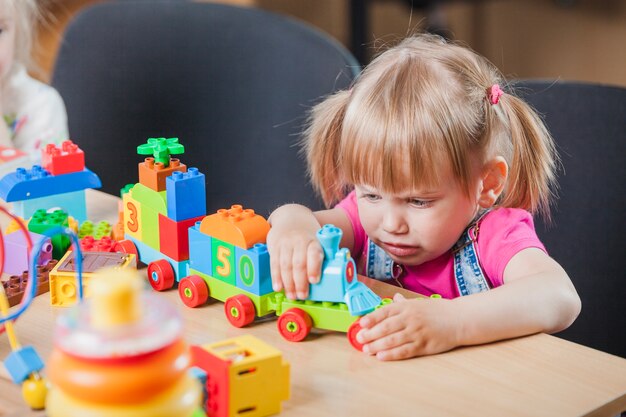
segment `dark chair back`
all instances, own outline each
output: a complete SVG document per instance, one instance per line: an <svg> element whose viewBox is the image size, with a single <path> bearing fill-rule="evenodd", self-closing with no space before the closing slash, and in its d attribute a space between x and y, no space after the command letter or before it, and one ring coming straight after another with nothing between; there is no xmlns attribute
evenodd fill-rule
<svg viewBox="0 0 626 417"><path fill-rule="evenodd" d="M537 219L539 233L549 252L567 271L582 299L582 312L574 324L558 336L626 358L626 270L621 257L624 256L626 228L626 89L622 88L571 82L524 81L515 84L516 91L542 115L557 144L563 166L559 176L560 196L552 213L552 225L547 225Z"/></svg>
<svg viewBox="0 0 626 417"><path fill-rule="evenodd" d="M143 160L136 152L136 147L151 137L178 137L187 152L179 158L189 166L196 167L206 175L208 212L238 203L266 215L282 203L299 202L316 208L322 206L307 182L305 164L297 145L308 110L324 96L349 85L360 69L357 62L342 46L328 36L297 21L256 9L215 4L174 1L127 1L102 3L85 9L70 24L64 36L52 78L52 85L59 90L66 103L71 137L86 153L87 166L101 176L104 191L117 194L124 184L137 182L137 163Z"/></svg>

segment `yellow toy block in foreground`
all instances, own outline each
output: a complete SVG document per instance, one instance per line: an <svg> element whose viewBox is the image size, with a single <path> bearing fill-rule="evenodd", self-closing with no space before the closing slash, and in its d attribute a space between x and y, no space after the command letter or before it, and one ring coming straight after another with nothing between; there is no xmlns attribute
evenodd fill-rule
<svg viewBox="0 0 626 417"><path fill-rule="evenodd" d="M207 373L207 389L209 397L205 406L208 415L233 417L244 415L248 417L261 417L279 413L281 409L281 401L288 400L290 393L290 365L283 359L281 351L250 335L246 335L202 346L192 346L192 364Z"/></svg>

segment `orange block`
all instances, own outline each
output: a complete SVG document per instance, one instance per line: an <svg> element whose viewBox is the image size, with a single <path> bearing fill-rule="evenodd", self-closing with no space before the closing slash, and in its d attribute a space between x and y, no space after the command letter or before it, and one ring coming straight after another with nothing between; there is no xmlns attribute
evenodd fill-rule
<svg viewBox="0 0 626 417"><path fill-rule="evenodd" d="M219 209L216 213L206 217L201 221L200 230L203 233L244 249L248 249L257 243L265 243L270 226L266 219L256 213L251 209L243 209L241 205L234 205L229 209Z"/></svg>
<svg viewBox="0 0 626 417"><path fill-rule="evenodd" d="M144 162L138 164L139 178L139 182L145 186L159 192L166 190L166 178L176 171L187 172L187 168L185 164L180 163L179 159L174 158L170 158L169 166L165 167L162 163L155 163L153 157L147 157Z"/></svg>

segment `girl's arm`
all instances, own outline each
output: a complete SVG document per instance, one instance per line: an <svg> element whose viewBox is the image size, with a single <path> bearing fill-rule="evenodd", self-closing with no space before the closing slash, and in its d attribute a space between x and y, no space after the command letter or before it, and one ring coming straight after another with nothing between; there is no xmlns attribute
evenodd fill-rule
<svg viewBox="0 0 626 417"><path fill-rule="evenodd" d="M571 281L561 266L544 252L536 248L529 248L519 252L508 263L504 272L504 285L493 290L470 297L463 297L456 299L456 308L461 316L467 315L466 319L461 321L459 336L459 345L471 345L540 332L553 333L563 330L571 325L581 311L581 301Z"/></svg>
<svg viewBox="0 0 626 417"><path fill-rule="evenodd" d="M315 283L319 282L323 257L323 251L315 235L323 224L331 223L343 230L342 246L351 249L353 245L353 236L352 227L348 218L344 211L338 208L315 212L302 205L290 204L280 207L272 213L269 219L271 227L267 237L268 250L270 254L270 264L273 290L278 291L284 288L288 299L305 299L308 295L309 283Z"/></svg>
<svg viewBox="0 0 626 417"><path fill-rule="evenodd" d="M581 306L580 300L569 278L560 265L541 250L534 248L529 248L521 251L510 260L504 271L504 285L489 291L451 300L405 300L401 297L395 297L393 303L360 319L363 329L358 335L358 340L366 344L364 350L384 360L401 359L447 351L458 346L479 344L541 332L556 332L567 328L579 314Z"/></svg>

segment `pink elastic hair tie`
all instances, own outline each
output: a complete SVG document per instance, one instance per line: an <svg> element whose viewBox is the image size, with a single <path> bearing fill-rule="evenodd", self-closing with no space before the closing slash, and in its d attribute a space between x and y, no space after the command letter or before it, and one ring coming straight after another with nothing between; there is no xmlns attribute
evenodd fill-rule
<svg viewBox="0 0 626 417"><path fill-rule="evenodd" d="M504 93L498 84L494 84L489 90L489 99L491 104L493 105L498 104L500 98Z"/></svg>

